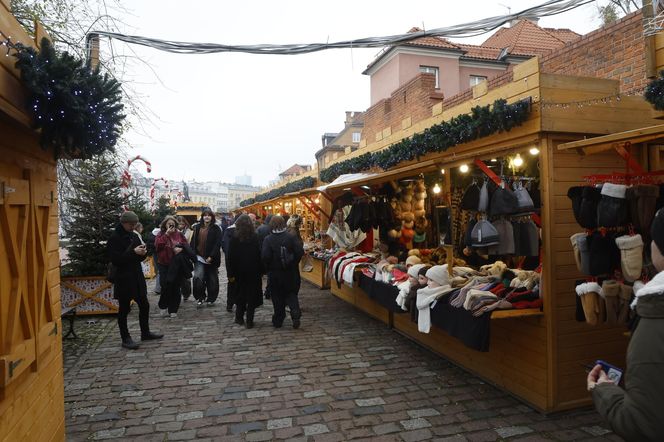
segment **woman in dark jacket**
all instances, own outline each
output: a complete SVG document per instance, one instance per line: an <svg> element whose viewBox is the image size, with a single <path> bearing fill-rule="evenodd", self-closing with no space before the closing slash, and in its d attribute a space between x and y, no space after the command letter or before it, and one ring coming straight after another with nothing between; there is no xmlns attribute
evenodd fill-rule
<svg viewBox="0 0 664 442"><path fill-rule="evenodd" d="M157 262L161 286L160 297L158 303L162 317L167 317L176 318L180 303L180 290L184 277L180 275L177 278L169 277L169 268L172 264L175 257L183 251L183 245L187 242L186 238L178 229L178 223L175 217L169 215L164 218L160 225L160 230L155 239L155 250L157 254Z"/></svg>
<svg viewBox="0 0 664 442"><path fill-rule="evenodd" d="M246 310L246 328L252 328L254 324L254 310L262 304L262 293L261 286L263 269L261 263L261 253L259 247L259 241L252 222L248 215L241 215L235 222L235 233L230 239L228 250L228 278L235 283L235 297L234 301L237 306L235 322L241 325L245 323L244 314Z"/></svg>
<svg viewBox="0 0 664 442"><path fill-rule="evenodd" d="M298 264L303 255L303 248L297 244L295 237L286 231L286 223L283 217L277 215L271 219L270 224L271 233L265 239L263 243L261 257L268 276L269 291L274 307L274 313L272 319L273 327L278 328L282 327L285 316L285 306L289 305L293 328L299 328L301 313L297 293L297 283L296 272L299 272Z"/></svg>
<svg viewBox="0 0 664 442"><path fill-rule="evenodd" d="M197 255L197 259L194 270L193 281L193 292L199 307L206 301L208 306L212 306L218 297L219 289L219 280L218 271L221 261L220 251L221 243L221 228L216 224L214 213L209 209L205 209L202 213L200 221L192 226L193 232L191 240L191 248ZM207 288L207 299L205 294Z"/></svg>
<svg viewBox="0 0 664 442"><path fill-rule="evenodd" d="M120 222L107 242L107 253L110 261L115 268L115 276L113 280L114 290L114 297L119 301L118 324L123 347L130 349L138 349L138 344L133 341L129 333L127 323L127 317L130 311L131 300L135 301L139 308L139 321L142 340L150 340L162 338L163 335L150 332L149 325L149 303L147 297L147 288L141 263L147 256L146 246L141 241L138 235L134 233L134 228L138 222L138 217L134 212L126 211L120 218Z"/></svg>
<svg viewBox="0 0 664 442"><path fill-rule="evenodd" d="M288 219L287 224L288 231L295 239L296 247L303 249L303 240L301 236L300 229L302 226L303 222L302 218L298 215L293 215ZM295 266L296 288L296 293L300 294L299 292L301 285L301 276L299 270L299 266L300 262L299 259Z"/></svg>
<svg viewBox="0 0 664 442"><path fill-rule="evenodd" d="M620 387L610 380L599 364L594 367L587 377L587 386L592 395L595 406L614 432L628 441L660 441L664 440L664 359L664 270L664 209L660 209L655 216L651 228L651 250L653 267L659 272L651 281L644 285L638 281L634 285L637 320L627 351L625 381L625 389Z"/></svg>

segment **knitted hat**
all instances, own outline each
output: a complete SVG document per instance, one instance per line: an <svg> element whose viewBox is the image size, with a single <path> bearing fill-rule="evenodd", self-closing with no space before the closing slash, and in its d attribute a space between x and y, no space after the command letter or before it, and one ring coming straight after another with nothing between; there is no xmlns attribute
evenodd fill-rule
<svg viewBox="0 0 664 442"><path fill-rule="evenodd" d="M480 220L473 228L471 235L471 246L480 248L499 244L499 237L496 229L488 220Z"/></svg>
<svg viewBox="0 0 664 442"><path fill-rule="evenodd" d="M500 187L492 194L490 205L490 215L492 216L509 215L518 212L518 201L516 196L511 190Z"/></svg>
<svg viewBox="0 0 664 442"><path fill-rule="evenodd" d="M409 268L407 272L410 277L417 278L419 275L419 273L423 268L428 267L424 264L422 264L418 263L413 265Z"/></svg>
<svg viewBox="0 0 664 442"><path fill-rule="evenodd" d="M139 222L139 219L136 213L132 211L124 211L120 217L120 222L123 223L135 223Z"/></svg>
<svg viewBox="0 0 664 442"><path fill-rule="evenodd" d="M405 262L408 267L408 265L412 266L417 264L421 264L421 259L418 257L414 255L412 255L407 258Z"/></svg>
<svg viewBox="0 0 664 442"><path fill-rule="evenodd" d="M651 229L651 235L652 239L655 243L660 252L664 253L664 209L659 209L655 215L652 222Z"/></svg>
<svg viewBox="0 0 664 442"><path fill-rule="evenodd" d="M626 194L627 186L619 184L605 183L602 188L601 193L601 198L597 207L598 226L603 227L615 227L625 225L629 218L629 213L627 205Z"/></svg>
<svg viewBox="0 0 664 442"><path fill-rule="evenodd" d="M488 212L489 204L489 199L488 186L487 181L484 181L484 182L480 190L478 207L478 211L481 212Z"/></svg>
<svg viewBox="0 0 664 442"><path fill-rule="evenodd" d="M517 199L518 207L517 213L523 214L530 213L534 210L534 204L532 199L527 190L519 183L515 189L514 193Z"/></svg>
<svg viewBox="0 0 664 442"><path fill-rule="evenodd" d="M468 210L477 211L479 205L480 193L480 188L476 183L472 183L466 190L463 195L460 204L460 208L464 210Z"/></svg>
<svg viewBox="0 0 664 442"><path fill-rule="evenodd" d="M588 229L592 229L597 227L597 206L601 197L600 189L590 186L585 186L582 191L582 198L579 211L579 223L581 227Z"/></svg>
<svg viewBox="0 0 664 442"><path fill-rule="evenodd" d="M417 273L417 276L426 276L426 272L432 267L428 265L422 265L424 266L420 268Z"/></svg>
<svg viewBox="0 0 664 442"><path fill-rule="evenodd" d="M430 279L442 286L449 285L449 276L447 268L447 264L443 265L437 265L432 267L426 272L425 276Z"/></svg>
<svg viewBox="0 0 664 442"><path fill-rule="evenodd" d="M489 249L489 255L510 255L515 253L515 244L513 227L511 222L503 218L493 221L493 225L498 233L499 240L499 244L495 246L491 246Z"/></svg>

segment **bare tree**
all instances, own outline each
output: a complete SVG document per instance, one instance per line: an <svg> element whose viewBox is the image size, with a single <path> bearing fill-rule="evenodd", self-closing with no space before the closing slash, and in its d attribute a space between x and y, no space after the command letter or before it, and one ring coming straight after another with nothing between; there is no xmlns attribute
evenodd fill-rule
<svg viewBox="0 0 664 442"><path fill-rule="evenodd" d="M642 6L642 0L608 0L606 4L597 6L599 18L602 20L603 26L614 22L621 17L641 8Z"/></svg>

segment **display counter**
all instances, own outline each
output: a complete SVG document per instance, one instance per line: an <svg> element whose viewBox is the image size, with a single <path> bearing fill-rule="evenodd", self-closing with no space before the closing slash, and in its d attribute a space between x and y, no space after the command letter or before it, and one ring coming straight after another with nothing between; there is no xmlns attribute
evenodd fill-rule
<svg viewBox="0 0 664 442"><path fill-rule="evenodd" d="M321 289L326 289L330 287L330 281L326 269L325 261L311 256L310 259L302 259L300 266L300 272L301 278ZM311 271L304 271L303 268L307 265L311 265Z"/></svg>
<svg viewBox="0 0 664 442"><path fill-rule="evenodd" d="M391 313L377 302L369 297L367 293L357 284L360 272L356 272L356 284L354 287L350 287L346 284L343 283L339 286L334 280L331 284L330 290L332 294L353 305L364 312L386 324L391 324Z"/></svg>

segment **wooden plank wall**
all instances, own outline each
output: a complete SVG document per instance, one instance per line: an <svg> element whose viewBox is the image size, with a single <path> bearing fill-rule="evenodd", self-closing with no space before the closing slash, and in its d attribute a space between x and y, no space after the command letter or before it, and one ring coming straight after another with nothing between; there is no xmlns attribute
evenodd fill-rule
<svg viewBox="0 0 664 442"><path fill-rule="evenodd" d="M0 177L29 181L30 201L27 211L20 215L30 219L27 231L27 242L24 246L26 261L31 264L20 270L20 279L26 281L25 300L31 324L28 328L34 333L35 356L33 361L26 363L27 368L12 379L4 388L0 387L0 441L33 440L64 440L64 390L60 311L60 284L56 172L52 152L46 152L39 148L35 134L18 125L0 119ZM16 315L17 311L9 311L11 289L7 286L13 277L4 260L0 266L0 325L8 323L9 315ZM7 254L6 248L11 240L7 236L6 226L0 226L5 233L0 243L3 256ZM17 334L8 340L17 342Z"/></svg>
<svg viewBox="0 0 664 442"><path fill-rule="evenodd" d="M364 312L386 324L390 324L390 312L386 309L378 304L370 298L363 290L356 286L354 287L350 287L345 283L338 287L335 281L332 281L330 289L331 293L343 300L353 305Z"/></svg>
<svg viewBox="0 0 664 442"><path fill-rule="evenodd" d="M324 266L324 262L320 260L311 258L311 261L314 269L310 272L306 272L302 271L300 266L300 274L302 279L306 280L314 285L319 288L324 289L329 288L329 280L325 276Z"/></svg>
<svg viewBox="0 0 664 442"><path fill-rule="evenodd" d="M551 275L548 284L550 295L546 305L550 307L551 330L552 402L557 411L591 404L590 398L586 391L584 366L600 358L621 367L625 366L625 353L628 341L624 335L625 327L601 325L593 326L575 320L576 296L575 281L583 278L576 266L569 236L584 230L575 222L567 192L570 187L583 184L582 176L592 174L602 174L625 170L625 161L613 150L588 156L580 155L575 151L557 151L557 145L565 141L550 137L543 162L551 167L550 182L550 197L551 223L549 231L551 266ZM632 153L639 159L641 152L635 146Z"/></svg>

